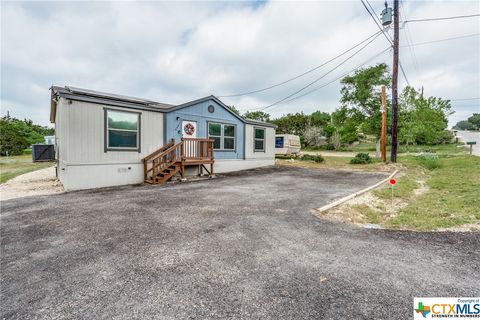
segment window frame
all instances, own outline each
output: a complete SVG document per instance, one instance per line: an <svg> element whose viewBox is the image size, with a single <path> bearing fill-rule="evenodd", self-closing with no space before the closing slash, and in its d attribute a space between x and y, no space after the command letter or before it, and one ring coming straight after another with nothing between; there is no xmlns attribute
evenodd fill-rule
<svg viewBox="0 0 480 320"><path fill-rule="evenodd" d="M232 123L225 123L213 121L208 121L207 124L207 136L209 140L210 138L211 137L220 138L220 148L218 149L214 148L214 151L231 152L236 152L237 150L237 125ZM210 129L209 131L210 124L216 124L221 126L221 129L220 136L212 135L210 135ZM234 149L226 149L224 148L224 144L225 138L233 138L234 145ZM233 126L234 128L234 133L233 137L224 135L224 128L225 124L227 126Z"/></svg>
<svg viewBox="0 0 480 320"><path fill-rule="evenodd" d="M266 144L265 146L266 140L266 128L260 127L253 127L253 146L254 152L266 152ZM263 139L257 138L256 137L256 130L262 130L264 134L263 137L264 135ZM256 140L263 141L263 149L257 149L256 147L256 143L254 142L258 141Z"/></svg>
<svg viewBox="0 0 480 320"><path fill-rule="evenodd" d="M113 151L122 151L136 152L141 153L141 112L129 111L111 108L104 108L104 152ZM109 129L108 124L108 112L114 112L134 114L137 115L137 130L115 129ZM133 148L127 147L109 147L109 130L120 131L133 132L137 132L137 146Z"/></svg>

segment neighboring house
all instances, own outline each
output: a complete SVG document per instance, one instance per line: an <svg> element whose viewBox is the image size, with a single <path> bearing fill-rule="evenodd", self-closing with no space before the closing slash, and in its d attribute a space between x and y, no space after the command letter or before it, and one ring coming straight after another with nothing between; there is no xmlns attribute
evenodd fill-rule
<svg viewBox="0 0 480 320"><path fill-rule="evenodd" d="M226 172L273 165L275 151L275 125L267 123L245 119L231 111L224 103L214 96L207 97L179 105L173 105L135 98L70 87L62 87L52 86L51 91L51 106L50 121L55 124L56 159L58 160L57 175L67 191L71 190L142 183L163 183L177 173L201 173Z"/></svg>

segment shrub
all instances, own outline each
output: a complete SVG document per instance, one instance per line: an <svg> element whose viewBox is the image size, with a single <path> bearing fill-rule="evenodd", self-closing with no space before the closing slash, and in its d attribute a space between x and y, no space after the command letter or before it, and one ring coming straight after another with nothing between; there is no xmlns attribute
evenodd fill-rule
<svg viewBox="0 0 480 320"><path fill-rule="evenodd" d="M275 155L275 158L278 159L286 160L290 160L294 158L294 156L290 155L284 155L279 154Z"/></svg>
<svg viewBox="0 0 480 320"><path fill-rule="evenodd" d="M365 164L370 163L373 161L371 157L370 157L368 153L358 153L355 157L350 160L350 163L353 164Z"/></svg>
<svg viewBox="0 0 480 320"><path fill-rule="evenodd" d="M323 135L324 133L323 129L320 127L311 127L307 128L304 134L304 141L306 146L313 147L321 147L327 144L327 138Z"/></svg>
<svg viewBox="0 0 480 320"><path fill-rule="evenodd" d="M304 161L313 161L317 163L319 163L324 162L324 158L320 155L312 155L304 154L300 159Z"/></svg>
<svg viewBox="0 0 480 320"><path fill-rule="evenodd" d="M418 155L416 158L419 164L429 170L433 170L442 167L442 163L437 154L431 153L425 153Z"/></svg>

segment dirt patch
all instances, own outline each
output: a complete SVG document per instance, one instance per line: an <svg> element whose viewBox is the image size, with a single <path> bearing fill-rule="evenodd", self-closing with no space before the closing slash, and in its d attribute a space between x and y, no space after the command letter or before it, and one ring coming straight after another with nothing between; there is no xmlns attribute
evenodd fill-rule
<svg viewBox="0 0 480 320"><path fill-rule="evenodd" d="M38 170L21 175L10 180L5 183L0 185L0 200L4 200L37 195L42 195L60 193L64 191L62 184L56 179L55 172L55 167L49 167L44 169Z"/></svg>
<svg viewBox="0 0 480 320"><path fill-rule="evenodd" d="M401 210L409 205L409 203L429 190L426 180L420 179L416 180L418 187L412 190L411 196L407 198L395 197L393 199L377 197L374 193L375 189L347 201L338 206L323 212L316 211L315 214L321 218L337 222L350 223L362 226L366 224L383 225L389 220L395 217ZM472 231L479 230L480 226L476 225L466 225L450 229L440 230L438 231ZM402 172L397 175L397 178L404 177L406 173ZM379 186L377 189L383 186Z"/></svg>

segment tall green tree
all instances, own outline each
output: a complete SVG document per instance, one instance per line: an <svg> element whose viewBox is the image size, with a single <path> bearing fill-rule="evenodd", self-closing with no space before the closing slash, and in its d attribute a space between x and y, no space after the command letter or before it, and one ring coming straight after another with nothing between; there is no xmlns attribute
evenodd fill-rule
<svg viewBox="0 0 480 320"><path fill-rule="evenodd" d="M407 85L402 92L399 98L399 142L403 144L438 144L450 140L449 135L446 130L448 125L448 116L453 113L449 100L445 100L435 97L424 97L422 93Z"/></svg>
<svg viewBox="0 0 480 320"><path fill-rule="evenodd" d="M356 118L360 121L361 126L360 129L366 134L373 134L379 138L381 134L381 85L389 87L391 82L391 76L388 67L385 63L381 63L374 66L357 70L352 76L347 76L341 80L342 87L341 92L342 96L340 100L342 107L350 110L356 114Z"/></svg>

